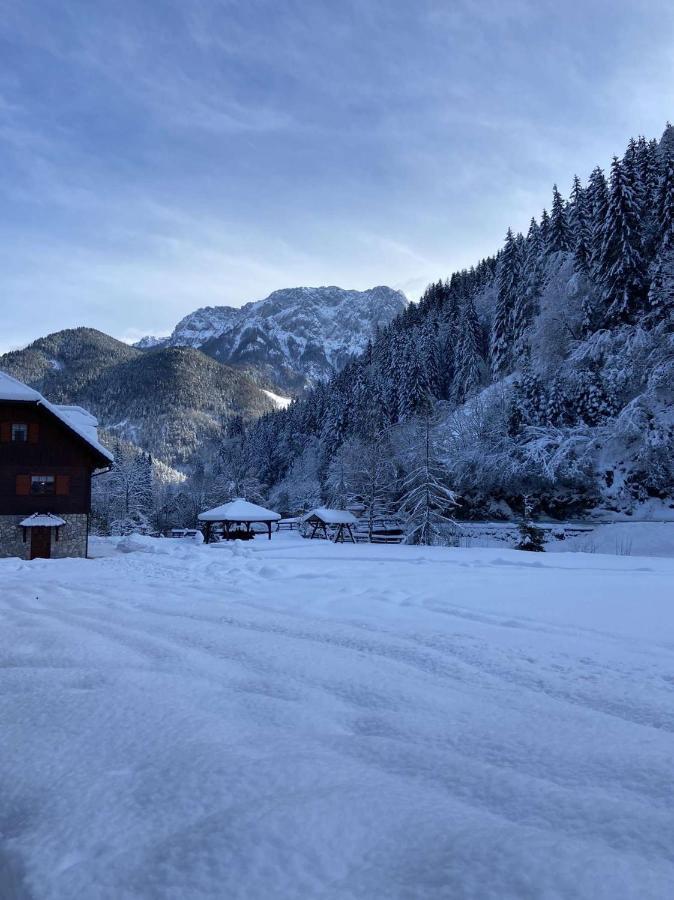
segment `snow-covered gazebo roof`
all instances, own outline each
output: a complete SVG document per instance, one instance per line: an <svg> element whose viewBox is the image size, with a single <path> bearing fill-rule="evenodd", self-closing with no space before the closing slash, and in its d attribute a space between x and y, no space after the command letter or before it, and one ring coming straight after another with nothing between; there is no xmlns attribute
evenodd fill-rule
<svg viewBox="0 0 674 900"><path fill-rule="evenodd" d="M278 513L252 503L242 498L236 498L228 503L199 514L199 520L209 522L233 522L240 523L273 522L280 520L282 516Z"/></svg>
<svg viewBox="0 0 674 900"><path fill-rule="evenodd" d="M320 507L310 511L303 516L303 521L309 521L313 518L318 519L322 522L328 525L357 525L357 518L351 513L345 510L338 510Z"/></svg>
<svg viewBox="0 0 674 900"><path fill-rule="evenodd" d="M63 527L66 523L63 519L50 513L35 513L20 522L20 526L25 528L38 527Z"/></svg>
<svg viewBox="0 0 674 900"><path fill-rule="evenodd" d="M98 423L96 418L89 412L78 406L58 406L49 402L41 393L4 372L0 371L0 400L33 403L46 409L93 449L109 463L113 462L114 456L98 441L97 427Z"/></svg>

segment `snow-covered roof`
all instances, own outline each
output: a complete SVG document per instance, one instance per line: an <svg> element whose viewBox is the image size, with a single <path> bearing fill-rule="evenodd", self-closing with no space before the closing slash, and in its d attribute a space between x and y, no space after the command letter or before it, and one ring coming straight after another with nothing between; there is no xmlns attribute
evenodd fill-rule
<svg viewBox="0 0 674 900"><path fill-rule="evenodd" d="M336 525L343 524L357 524L357 519L353 514L345 510L338 510L320 507L310 511L302 518L306 521L315 516L327 524L332 524Z"/></svg>
<svg viewBox="0 0 674 900"><path fill-rule="evenodd" d="M81 407L77 406L58 406L47 401L42 394L19 381L6 373L0 371L0 400L13 401L32 402L45 407L55 416L100 454L112 463L114 456L98 441L97 427L98 423L95 417Z"/></svg>
<svg viewBox="0 0 674 900"><path fill-rule="evenodd" d="M221 521L240 522L258 522L277 521L281 518L280 514L252 503L242 498L236 498L230 502L200 514L198 518L203 521L217 522Z"/></svg>
<svg viewBox="0 0 674 900"><path fill-rule="evenodd" d="M65 416L71 424L79 428L82 432L87 433L95 440L98 440L97 430L98 422L97 418L88 411L79 406L67 405L60 405L54 407L57 411Z"/></svg>
<svg viewBox="0 0 674 900"><path fill-rule="evenodd" d="M23 520L20 524L21 527L29 528L32 527L60 527L65 525L66 523L63 519L50 513L35 513Z"/></svg>
<svg viewBox="0 0 674 900"><path fill-rule="evenodd" d="M43 399L40 393L0 370L0 400L15 401L29 401L38 402Z"/></svg>

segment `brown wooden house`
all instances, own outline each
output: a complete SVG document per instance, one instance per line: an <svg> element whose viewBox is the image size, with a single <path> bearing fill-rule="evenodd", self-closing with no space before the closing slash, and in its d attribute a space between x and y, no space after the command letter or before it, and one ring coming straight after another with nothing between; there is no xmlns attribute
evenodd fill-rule
<svg viewBox="0 0 674 900"><path fill-rule="evenodd" d="M111 469L113 457L98 441L95 418L79 407L56 406L50 403L38 392L0 371L0 557L17 556L24 559L79 556L87 556L92 475Z"/></svg>

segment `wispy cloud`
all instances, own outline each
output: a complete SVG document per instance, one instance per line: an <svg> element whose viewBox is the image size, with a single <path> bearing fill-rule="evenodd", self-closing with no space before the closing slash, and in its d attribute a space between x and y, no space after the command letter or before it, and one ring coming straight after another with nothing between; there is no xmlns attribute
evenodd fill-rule
<svg viewBox="0 0 674 900"><path fill-rule="evenodd" d="M334 283L355 287L387 282L417 293L424 284L495 250L509 224L521 229L548 202L552 181L565 185L620 149L633 131L656 135L670 114L674 97L674 8L663 0L557 4L551 0L455 0L366 0L286 0L161 0L92 4L86 0L8 0L0 24L0 292L6 313L0 343L17 344L48 330L84 322L120 335L166 329L196 304L246 302L284 285Z"/></svg>

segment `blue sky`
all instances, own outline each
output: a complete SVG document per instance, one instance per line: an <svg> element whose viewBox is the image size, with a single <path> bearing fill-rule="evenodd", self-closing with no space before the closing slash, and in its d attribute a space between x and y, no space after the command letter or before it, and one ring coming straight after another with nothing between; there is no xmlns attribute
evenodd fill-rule
<svg viewBox="0 0 674 900"><path fill-rule="evenodd" d="M0 351L55 330L84 323L125 339L168 331L182 315L203 304L240 304L285 286L331 284L357 289L386 283L417 296L425 284L496 250L509 224L521 230L548 202L554 180L567 193L575 171L585 178L595 163L607 164L632 135L658 136L674 113L674 5L670 2L604 2L376 0L67 0L4 0L0 22Z"/></svg>

